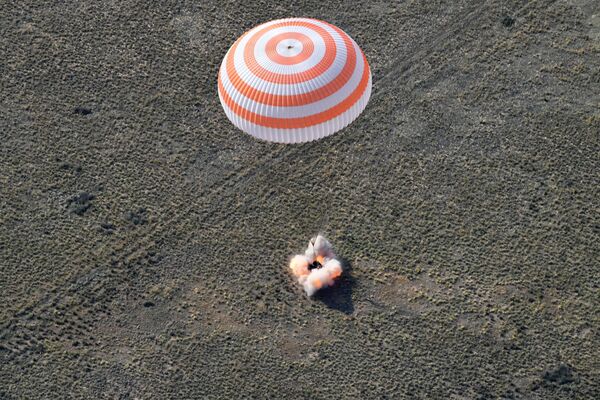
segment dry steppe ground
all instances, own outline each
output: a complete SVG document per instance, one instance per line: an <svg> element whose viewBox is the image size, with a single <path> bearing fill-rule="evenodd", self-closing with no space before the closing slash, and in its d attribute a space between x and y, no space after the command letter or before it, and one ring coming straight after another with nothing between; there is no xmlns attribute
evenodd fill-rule
<svg viewBox="0 0 600 400"><path fill-rule="evenodd" d="M280 4L263 1L53 1L13 0L0 3L0 399L238 399L600 399L600 310L600 4L597 0L515 1L292 1ZM240 34L263 21L290 16L318 17L342 27L361 45L371 64L374 84L372 100L362 116L341 133L314 143L286 146L257 141L233 128L222 111L216 92L216 72L227 49ZM287 258L304 248L309 237L323 231L344 259L347 272L337 287L309 300L286 271Z"/></svg>

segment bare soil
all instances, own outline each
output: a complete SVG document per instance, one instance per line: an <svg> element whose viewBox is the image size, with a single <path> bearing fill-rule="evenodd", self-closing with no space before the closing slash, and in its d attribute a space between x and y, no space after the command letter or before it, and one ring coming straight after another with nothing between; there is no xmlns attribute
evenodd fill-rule
<svg viewBox="0 0 600 400"><path fill-rule="evenodd" d="M19 0L0 4L0 399L84 398L89 399L251 398L296 399L600 399L600 203L600 5L596 0L522 1L300 1L282 5L264 1L45 1ZM364 50L373 71L373 96L362 116L344 131L323 140L298 146L260 142L234 128L222 111L216 92L216 73L226 50L240 34L261 22L294 15L324 19L346 30ZM286 271L287 261L318 231L327 234L347 268L339 284L309 300Z"/></svg>

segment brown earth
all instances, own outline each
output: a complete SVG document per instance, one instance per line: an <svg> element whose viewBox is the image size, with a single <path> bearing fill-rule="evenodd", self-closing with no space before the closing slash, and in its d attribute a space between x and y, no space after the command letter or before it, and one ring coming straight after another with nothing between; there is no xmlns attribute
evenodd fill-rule
<svg viewBox="0 0 600 400"><path fill-rule="evenodd" d="M599 329L600 325L600 4L596 1L305 1L276 6L272 2L16 1L1 4L0 89L0 399L77 398L102 399L189 398L600 399ZM312 16L340 26L360 44L372 65L373 97L362 116L341 133L314 143L287 146L259 142L232 127L222 111L216 92L216 72L227 49L240 34L263 21L290 16ZM286 262L318 231L325 233L345 260L347 273L336 287L308 300L286 271Z"/></svg>

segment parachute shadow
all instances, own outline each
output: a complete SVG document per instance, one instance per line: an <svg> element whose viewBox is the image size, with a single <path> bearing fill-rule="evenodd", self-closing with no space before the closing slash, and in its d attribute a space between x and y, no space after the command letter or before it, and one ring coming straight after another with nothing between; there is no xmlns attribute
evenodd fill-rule
<svg viewBox="0 0 600 400"><path fill-rule="evenodd" d="M351 273L352 269L351 263L347 260L342 258L338 258L342 264L343 268L343 273L342 275L333 286L322 289L315 294L313 298L325 304L328 308L336 310L348 315L352 314L354 311L354 307L352 297L353 287L355 286L356 282Z"/></svg>

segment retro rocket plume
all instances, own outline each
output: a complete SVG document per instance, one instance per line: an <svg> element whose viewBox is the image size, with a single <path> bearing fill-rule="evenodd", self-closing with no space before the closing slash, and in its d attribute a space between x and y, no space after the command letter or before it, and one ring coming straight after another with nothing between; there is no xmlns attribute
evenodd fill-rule
<svg viewBox="0 0 600 400"><path fill-rule="evenodd" d="M335 279L341 276L342 272L342 266L339 260L336 259L330 242L319 234L318 236L310 240L308 247L303 255L296 255L291 259L290 268L292 272L309 297L320 289L333 285Z"/></svg>

